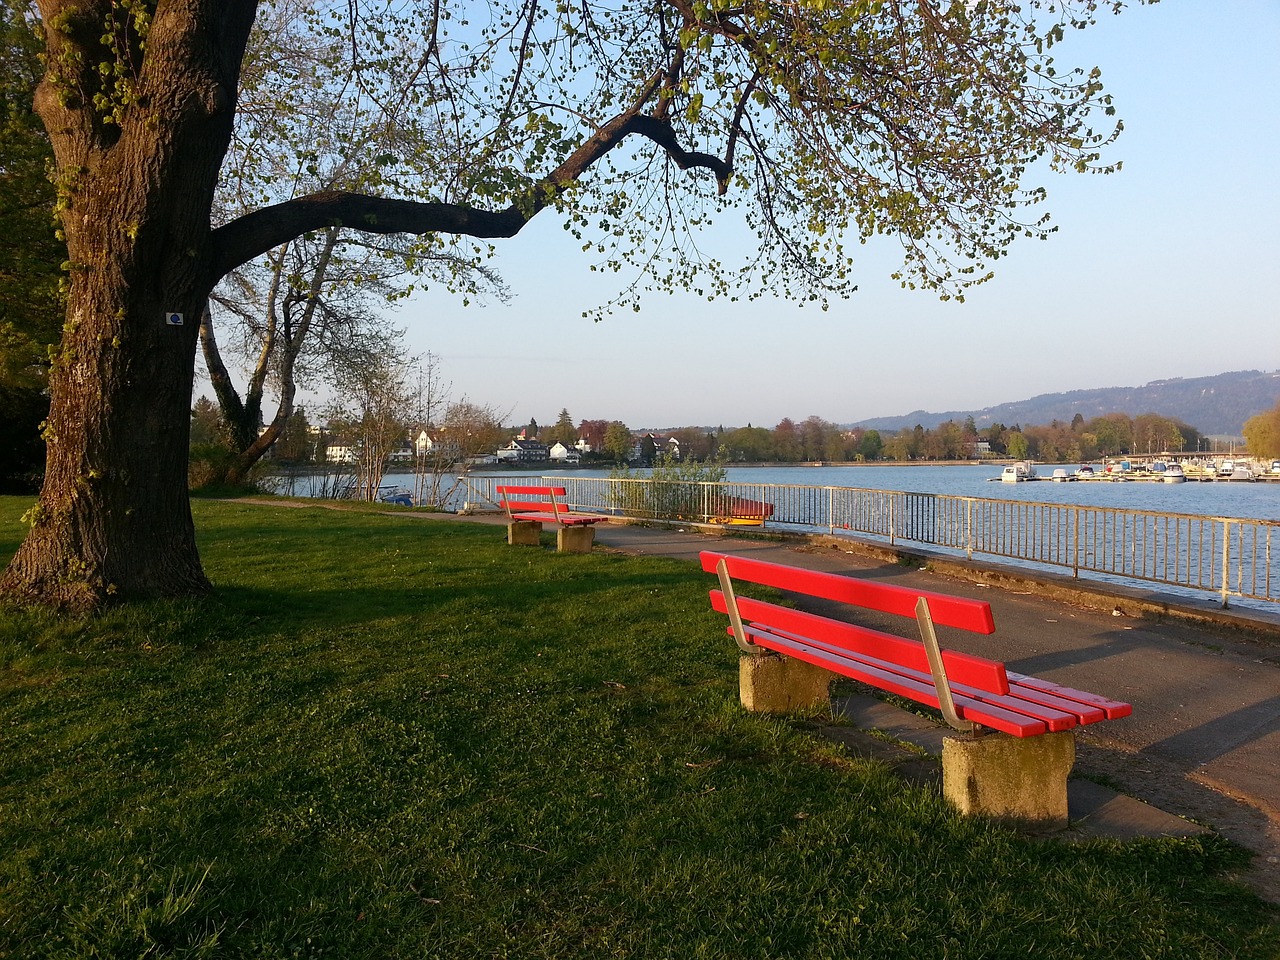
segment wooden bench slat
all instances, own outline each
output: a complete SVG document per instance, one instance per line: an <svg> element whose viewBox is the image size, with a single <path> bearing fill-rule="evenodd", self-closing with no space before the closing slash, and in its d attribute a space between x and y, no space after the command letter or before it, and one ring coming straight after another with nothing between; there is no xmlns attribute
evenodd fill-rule
<svg viewBox="0 0 1280 960"><path fill-rule="evenodd" d="M737 600L739 610L745 619L763 622L796 635L827 641L855 652L896 661L925 674L931 673L923 642L899 637L869 628L832 620L818 615L783 607L767 602L739 596ZM945 650L941 653L948 678L1001 695L1009 693L1009 684L1003 663L961 652ZM713 608L722 613L728 613L728 604L722 592L714 589L710 594Z"/></svg>
<svg viewBox="0 0 1280 960"><path fill-rule="evenodd" d="M1057 684L1037 678L1011 672L1008 675L1011 681L1016 680L1020 685L1052 694L1070 700L1098 708L1104 711L1107 719L1115 719L1130 716L1132 712L1132 705Z"/></svg>
<svg viewBox="0 0 1280 960"><path fill-rule="evenodd" d="M537 522L549 522L569 526L592 524L605 521L607 517L600 515L577 514L567 513L520 513L512 515L512 519Z"/></svg>
<svg viewBox="0 0 1280 960"><path fill-rule="evenodd" d="M954 695L959 694L978 702L998 707L1043 722L1049 731L1056 732L1070 729L1083 722L1080 713L1075 709L1059 705L1039 703L1016 695L1003 695L956 681L953 677L948 676L948 685ZM807 636L794 636L767 626L753 623L749 626L753 637L763 634L774 634L789 640L807 643L837 655L860 661L875 669L891 672L936 690L931 673L913 669L900 663L852 651L842 647L832 646ZM1101 711L1095 711L1097 719L1102 719Z"/></svg>
<svg viewBox="0 0 1280 960"><path fill-rule="evenodd" d="M917 598L925 597L929 604L931 617L937 624L990 635L995 629L993 615L987 602L860 580L834 574L799 569L764 561L706 551L699 554L704 571L714 573L719 560L724 559L729 577L887 613L914 618Z"/></svg>
<svg viewBox="0 0 1280 960"><path fill-rule="evenodd" d="M564 526L588 525L605 521L609 518L601 514L574 513L560 498L566 497L566 488L553 486L515 485L498 485L496 489L500 504L511 520L554 523ZM540 497L544 499L521 500L517 497Z"/></svg>
<svg viewBox="0 0 1280 960"><path fill-rule="evenodd" d="M843 675L869 683L879 688L937 708L940 704L932 681L919 681L895 672L878 668L856 658L825 649L810 642L793 639L771 632L748 627L748 631L759 645ZM953 694L957 710L963 718L1017 737L1034 736L1046 732L1048 724L1030 716L977 700L961 694Z"/></svg>
<svg viewBox="0 0 1280 960"><path fill-rule="evenodd" d="M562 487L542 485L497 485L496 491L500 497L509 494L538 496L542 497L555 496L565 496L568 488Z"/></svg>
<svg viewBox="0 0 1280 960"><path fill-rule="evenodd" d="M1089 724L1108 719L1106 712L1098 707L1058 696L1050 692L1021 684L1010 678L1011 696L1030 702L1071 713L1077 716L1081 724Z"/></svg>

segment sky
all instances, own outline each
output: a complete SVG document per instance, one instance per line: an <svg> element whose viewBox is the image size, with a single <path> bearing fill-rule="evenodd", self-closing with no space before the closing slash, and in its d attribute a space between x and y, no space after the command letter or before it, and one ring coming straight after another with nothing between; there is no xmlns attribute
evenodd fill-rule
<svg viewBox="0 0 1280 960"><path fill-rule="evenodd" d="M1280 366L1280 0L1164 0L1100 18L1097 27L1071 34L1056 54L1060 64L1099 66L1126 130L1106 158L1124 161L1122 172L1108 176L1047 176L1048 209L1059 231L1046 241L1020 240L997 265L995 279L967 293L965 303L945 302L927 291L904 291L888 276L899 263L896 244L853 248L858 292L823 311L777 299L748 303L708 302L693 295L647 296L638 314L627 310L597 323L581 315L616 294L617 276L600 277L548 210L514 239L499 241L496 265L515 294L509 302L467 306L440 293L417 295L391 318L408 329L411 349L435 354L453 395L508 413L506 422L552 424L564 408L575 419L620 420L633 428L764 425L816 416L839 424L912 412L978 409L1049 392L1142 384L1155 380Z"/></svg>

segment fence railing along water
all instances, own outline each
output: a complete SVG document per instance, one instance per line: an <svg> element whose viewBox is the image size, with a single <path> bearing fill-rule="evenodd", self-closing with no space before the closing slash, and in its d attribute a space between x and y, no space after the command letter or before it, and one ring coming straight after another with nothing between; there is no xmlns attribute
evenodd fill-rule
<svg viewBox="0 0 1280 960"><path fill-rule="evenodd" d="M471 501L496 503L496 484L549 483L566 487L572 510L598 511L631 518L698 523L763 523L779 529L806 530L925 545L948 553L1009 559L1021 564L1071 570L1072 574L1157 583L1195 592L1216 594L1225 608L1231 598L1280 603L1280 572L1273 561L1280 548L1280 523L1266 520L1218 517L1095 506L1046 503L831 486L784 485L730 481L720 482L653 481L645 478L471 477L465 479Z"/></svg>

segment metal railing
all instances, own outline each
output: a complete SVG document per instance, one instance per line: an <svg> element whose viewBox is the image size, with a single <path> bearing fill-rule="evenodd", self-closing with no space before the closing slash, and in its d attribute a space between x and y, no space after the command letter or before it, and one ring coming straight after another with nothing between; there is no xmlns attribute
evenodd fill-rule
<svg viewBox="0 0 1280 960"><path fill-rule="evenodd" d="M467 477L473 500L496 502L496 484L526 483L564 485L572 508L643 519L705 523L760 523L776 528L810 530L921 544L971 558L977 555L1009 559L1024 564L1070 569L1074 576L1091 575L1157 583L1192 591L1217 593L1224 608L1231 598L1280 603L1280 572L1272 559L1280 550L1280 523L1271 521L856 488L731 482L707 483L590 477Z"/></svg>

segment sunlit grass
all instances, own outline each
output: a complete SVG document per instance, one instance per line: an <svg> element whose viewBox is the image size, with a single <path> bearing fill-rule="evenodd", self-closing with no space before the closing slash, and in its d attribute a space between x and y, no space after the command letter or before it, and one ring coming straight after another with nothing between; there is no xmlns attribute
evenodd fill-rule
<svg viewBox="0 0 1280 960"><path fill-rule="evenodd" d="M0 619L0 957L882 957L1275 956L1279 936L1262 904L1217 876L1241 862L1238 850L1212 839L1076 844L1039 843L951 813L933 791L904 785L876 763L854 760L785 721L746 715L736 703L736 650L706 602L707 578L688 562L506 547L501 527L201 501L195 507L205 566L219 593L205 602L141 603L78 622L11 608ZM0 499L0 557L16 548L24 502Z"/></svg>

